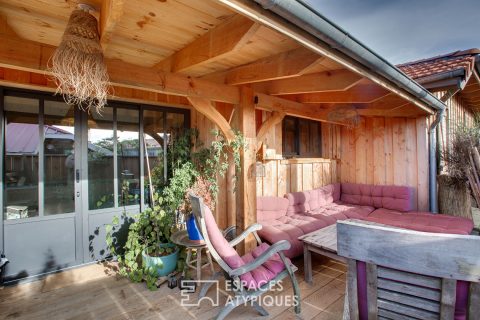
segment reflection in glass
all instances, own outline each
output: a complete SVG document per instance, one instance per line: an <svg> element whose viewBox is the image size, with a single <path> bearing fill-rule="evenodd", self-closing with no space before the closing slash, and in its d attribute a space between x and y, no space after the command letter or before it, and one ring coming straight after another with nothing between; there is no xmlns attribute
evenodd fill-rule
<svg viewBox="0 0 480 320"><path fill-rule="evenodd" d="M10 220L38 216L38 167L39 145L39 116L38 118L39 107L38 100L32 99L13 97L5 97L4 106L6 123L5 134L5 188L4 199L5 203L4 214L5 219Z"/></svg>
<svg viewBox="0 0 480 320"><path fill-rule="evenodd" d="M144 110L143 114L144 136L144 143L146 151L146 155L144 158L144 186L145 202L150 204L150 181L154 192L165 184L164 175L165 177L164 166L164 154L163 150L164 142L164 112L149 110ZM151 182L149 176L149 170L151 174Z"/></svg>
<svg viewBox="0 0 480 320"><path fill-rule="evenodd" d="M88 118L88 195L89 209L92 210L114 207L114 162L113 158L114 152L113 115L113 109L107 107L103 109L101 114L91 111Z"/></svg>
<svg viewBox="0 0 480 320"><path fill-rule="evenodd" d="M44 173L44 215L50 215L75 212L74 187L75 166L74 143L74 107L68 105L63 102L49 101L45 101L44 104Z"/></svg>
<svg viewBox="0 0 480 320"><path fill-rule="evenodd" d="M134 109L117 108L117 155L118 177L118 205L120 206L140 204L140 161L139 157L140 153L139 144L139 111Z"/></svg>

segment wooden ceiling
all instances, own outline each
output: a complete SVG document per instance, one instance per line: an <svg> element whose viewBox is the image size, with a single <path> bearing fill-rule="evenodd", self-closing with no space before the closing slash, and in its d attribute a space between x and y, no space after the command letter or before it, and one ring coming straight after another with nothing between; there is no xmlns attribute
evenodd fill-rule
<svg viewBox="0 0 480 320"><path fill-rule="evenodd" d="M250 84L256 92L269 96L267 100L283 107L282 112L299 116L303 111L311 117L312 111L319 110L317 120L325 120L324 110L329 110L337 105L354 105L361 114L372 116L419 116L427 113L409 102L389 92L378 85L346 69L334 61L310 51L286 36L237 14L214 0L102 0L84 0L80 2L92 5L98 12L101 41L112 83L119 86L149 90L170 94L189 96L192 87L196 89L195 95L202 96L198 90L209 91L213 100L236 104L238 98L230 87ZM0 54L0 65L42 71L46 68L46 57L59 44L70 14L77 6L79 0L0 0L0 17L4 23L2 33L3 41L12 40ZM196 79L195 87L190 79ZM34 57L37 50L40 57Z"/></svg>

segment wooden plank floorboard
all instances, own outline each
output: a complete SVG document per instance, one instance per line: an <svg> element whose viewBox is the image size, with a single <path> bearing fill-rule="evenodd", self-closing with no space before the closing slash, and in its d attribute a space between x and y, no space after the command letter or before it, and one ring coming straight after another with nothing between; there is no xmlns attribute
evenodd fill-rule
<svg viewBox="0 0 480 320"><path fill-rule="evenodd" d="M104 265L91 265L84 267L70 270L49 276L39 281L0 288L0 319L16 319L103 320L132 319L147 320L151 319L194 320L213 319L222 307L212 307L208 301L204 301L198 306L181 306L182 295L177 288L172 290L165 285L156 291L149 291L144 284L136 284L109 274ZM333 320L342 318L345 287L346 267L341 263L314 255L312 259L313 269L313 285L304 282L303 259L294 260L299 269L296 273L301 292L302 308L301 318L305 320L314 319ZM262 318L251 306L239 306L226 318L231 320L240 319L292 319L296 318L292 307L283 305L273 306L264 306L271 315ZM284 301L294 296L290 280L286 278L282 283L282 290L270 291L271 301ZM224 282L219 285L225 294L220 294L221 306L227 299ZM216 290L209 290L208 296L213 298ZM198 291L191 299L196 302Z"/></svg>

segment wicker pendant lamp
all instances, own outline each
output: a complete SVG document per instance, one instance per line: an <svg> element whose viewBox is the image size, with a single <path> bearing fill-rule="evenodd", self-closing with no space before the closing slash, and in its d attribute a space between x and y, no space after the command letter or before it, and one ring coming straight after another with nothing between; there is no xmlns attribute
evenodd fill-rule
<svg viewBox="0 0 480 320"><path fill-rule="evenodd" d="M72 12L60 44L54 53L50 61L50 70L54 77L57 85L57 92L63 94L65 101L69 104L75 104L85 110L93 108L99 113L107 101L108 87L109 80L99 36L97 19L89 12L94 11L92 7L80 4L77 9Z"/></svg>

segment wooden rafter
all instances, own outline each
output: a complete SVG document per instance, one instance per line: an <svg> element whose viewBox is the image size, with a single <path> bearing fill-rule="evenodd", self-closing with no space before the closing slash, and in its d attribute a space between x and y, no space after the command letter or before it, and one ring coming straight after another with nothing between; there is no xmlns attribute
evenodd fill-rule
<svg viewBox="0 0 480 320"><path fill-rule="evenodd" d="M369 84L360 83L344 91L337 91L323 92L285 96L285 98L293 100L302 103L369 103L386 96L391 93L389 91L378 85L369 83Z"/></svg>
<svg viewBox="0 0 480 320"><path fill-rule="evenodd" d="M348 70L344 69L312 74L311 74L285 79L272 81L265 83L258 83L253 86L257 91L272 95L295 94L314 92L346 90L353 86L362 79L362 77Z"/></svg>
<svg viewBox="0 0 480 320"><path fill-rule="evenodd" d="M237 87L214 83L210 81L199 79L195 79L182 75L159 71L154 69L131 64L119 60L105 59L110 79L111 84L128 88L148 90L168 94L183 96L197 96L234 104L240 102L239 91ZM47 73L47 63L54 51L55 47L38 43L20 38L15 38L11 36L0 35L0 42L3 44L0 47L0 65L5 67L36 72L41 71Z"/></svg>
<svg viewBox="0 0 480 320"><path fill-rule="evenodd" d="M101 5L100 18L100 42L103 49L104 53L109 44L115 27L122 16L124 11L124 6L125 0L104 0Z"/></svg>
<svg viewBox="0 0 480 320"><path fill-rule="evenodd" d="M272 128L276 125L282 121L285 116L285 113L281 112L276 112L276 111L272 113L272 115L264 122L263 122L257 134L257 149L258 151L261 147L264 139L266 135L270 130Z"/></svg>
<svg viewBox="0 0 480 320"><path fill-rule="evenodd" d="M217 125L224 135L227 140L232 141L235 137L231 127L227 120L223 116L214 106L210 100L204 98L198 97L191 97L187 97L187 98L193 107L216 125Z"/></svg>
<svg viewBox="0 0 480 320"><path fill-rule="evenodd" d="M324 122L328 122L343 125L347 125L347 123L339 122L333 122L328 119L328 115L332 110L335 106L308 105L272 96L265 94L260 93L256 93L256 108L262 110L270 111L271 112L275 111L283 113L287 115L308 119Z"/></svg>
<svg viewBox="0 0 480 320"><path fill-rule="evenodd" d="M157 64L157 68L170 71L174 73L188 71L188 69L196 66L214 61L223 57L227 54L239 49L245 45L246 43L258 29L260 25L241 15L236 15L220 24L169 57Z"/></svg>
<svg viewBox="0 0 480 320"><path fill-rule="evenodd" d="M225 72L225 83L228 84L235 85L280 79L298 76L308 73L311 70L322 61L326 58L313 52L303 47L278 54L277 55L261 59L252 63L231 69Z"/></svg>

